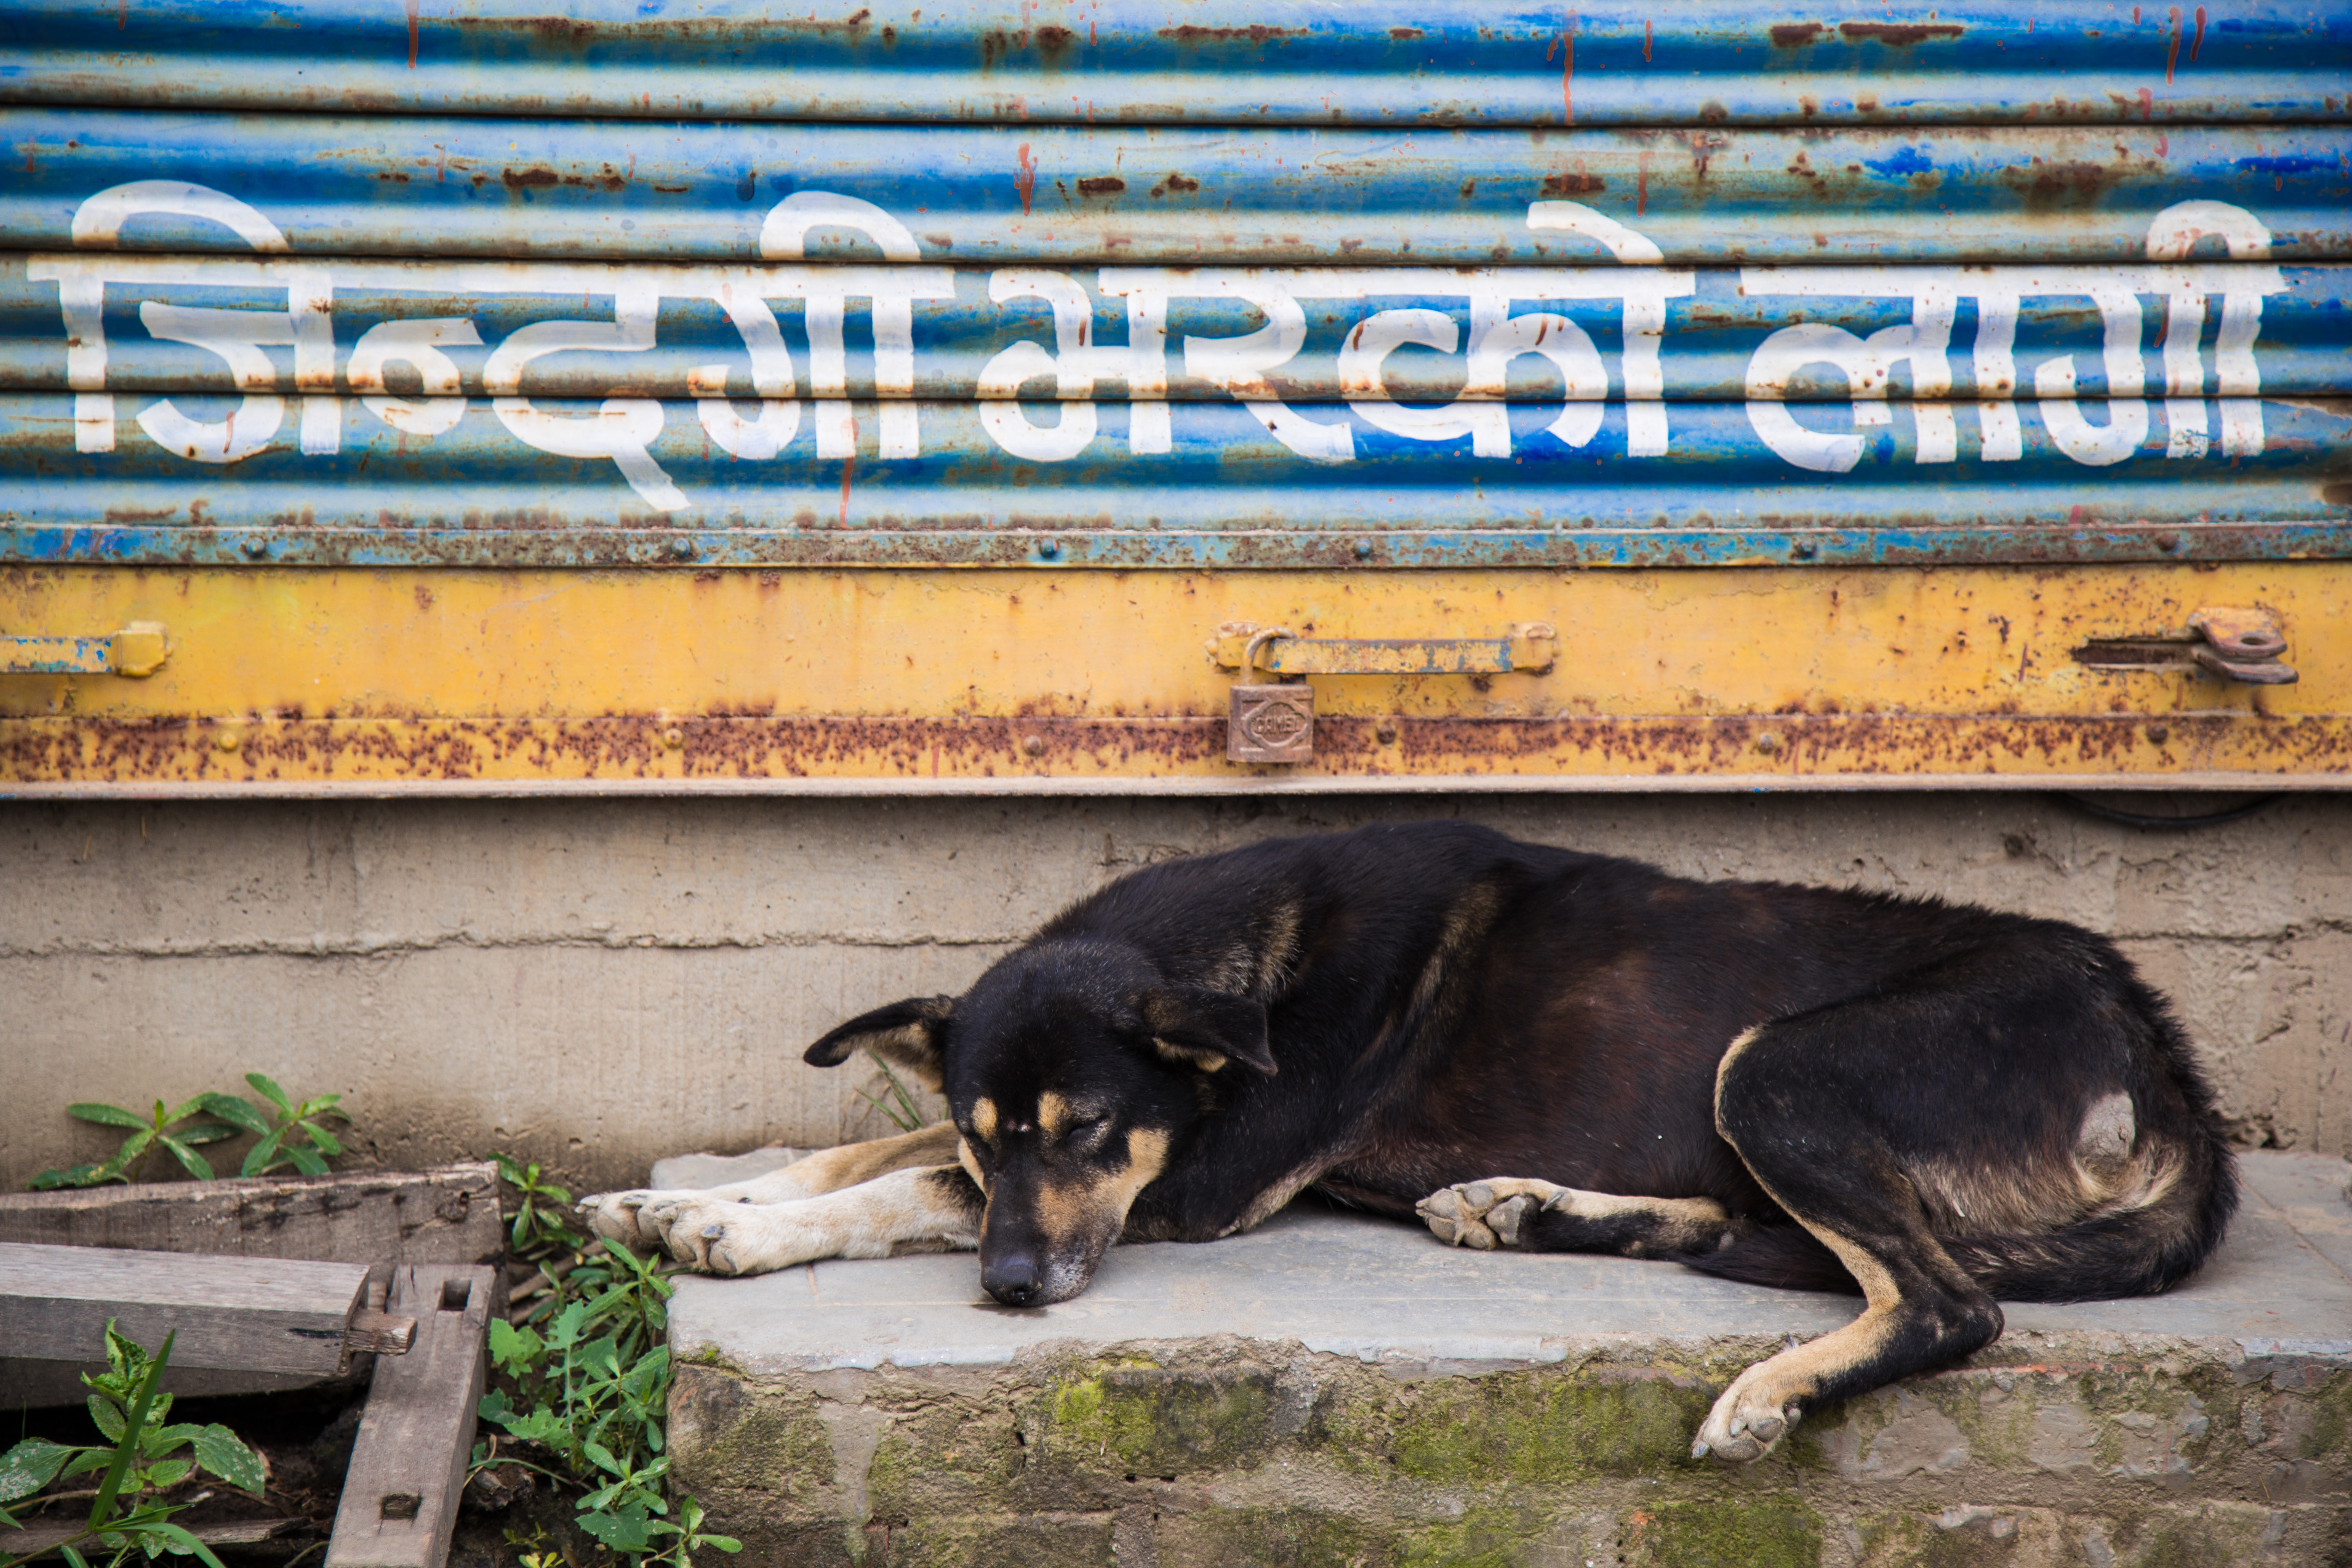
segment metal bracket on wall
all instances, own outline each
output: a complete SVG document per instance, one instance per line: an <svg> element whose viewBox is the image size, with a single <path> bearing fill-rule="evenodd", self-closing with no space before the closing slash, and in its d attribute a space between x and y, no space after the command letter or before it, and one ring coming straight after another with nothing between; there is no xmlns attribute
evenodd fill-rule
<svg viewBox="0 0 2352 1568"><path fill-rule="evenodd" d="M170 650L165 626L159 623L134 622L113 633L100 636L0 636L0 675L110 674L132 678L148 678L167 661Z"/></svg>
<svg viewBox="0 0 2352 1568"><path fill-rule="evenodd" d="M1523 623L1499 637L1482 638L1327 639L1297 638L1285 628L1262 628L1251 623L1224 623L1207 648L1213 662L1241 675L1230 694L1227 757L1234 762L1294 764L1313 759L1313 691L1301 678L1307 675L1475 675L1543 672L1557 661L1557 633L1548 623ZM1251 678L1261 668L1277 677L1276 683L1255 684Z"/></svg>

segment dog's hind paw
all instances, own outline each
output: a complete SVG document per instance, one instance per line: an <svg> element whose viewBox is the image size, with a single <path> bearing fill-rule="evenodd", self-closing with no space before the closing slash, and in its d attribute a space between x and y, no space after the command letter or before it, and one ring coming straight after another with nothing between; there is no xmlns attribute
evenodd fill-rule
<svg viewBox="0 0 2352 1568"><path fill-rule="evenodd" d="M1538 1211L1556 1203L1571 1190L1538 1179L1496 1178L1452 1185L1429 1195L1417 1205L1415 1209L1439 1240L1483 1250L1519 1247L1523 1226Z"/></svg>

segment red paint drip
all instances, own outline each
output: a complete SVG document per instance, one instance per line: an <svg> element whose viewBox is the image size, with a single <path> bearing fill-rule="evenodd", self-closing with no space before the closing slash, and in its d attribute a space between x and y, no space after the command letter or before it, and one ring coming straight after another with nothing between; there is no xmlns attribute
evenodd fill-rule
<svg viewBox="0 0 2352 1568"><path fill-rule="evenodd" d="M1645 165L1637 172L1637 218L1645 215L1648 176L1648 170Z"/></svg>
<svg viewBox="0 0 2352 1568"><path fill-rule="evenodd" d="M1024 216L1031 215L1036 177L1036 163L1032 155L1030 144L1022 142L1017 150L1016 160L1019 170L1015 182Z"/></svg>
<svg viewBox="0 0 2352 1568"><path fill-rule="evenodd" d="M1645 65L1652 62L1653 34L1653 22L1645 18L1644 26L1644 39L1643 48L1643 56Z"/></svg>
<svg viewBox="0 0 2352 1568"><path fill-rule="evenodd" d="M2191 64L2197 61L2207 20L2207 11L2205 6L2198 5L2194 12L2195 31L2191 46Z"/></svg>
<svg viewBox="0 0 2352 1568"><path fill-rule="evenodd" d="M856 459L854 455L844 459L839 519L841 526L845 529Z"/></svg>
<svg viewBox="0 0 2352 1568"><path fill-rule="evenodd" d="M1561 87L1563 104L1564 123L1570 126L1574 124L1572 89L1575 14L1570 13L1566 20L1566 25L1560 36L1562 47L1562 66Z"/></svg>
<svg viewBox="0 0 2352 1568"><path fill-rule="evenodd" d="M404 0L407 38L407 68L414 70L416 66L418 48L419 23L419 8L418 0Z"/></svg>
<svg viewBox="0 0 2352 1568"><path fill-rule="evenodd" d="M2168 86L2173 85L2180 39L2179 37L2181 12L2178 5L2168 8L2169 21L2168 43L2165 79Z"/></svg>

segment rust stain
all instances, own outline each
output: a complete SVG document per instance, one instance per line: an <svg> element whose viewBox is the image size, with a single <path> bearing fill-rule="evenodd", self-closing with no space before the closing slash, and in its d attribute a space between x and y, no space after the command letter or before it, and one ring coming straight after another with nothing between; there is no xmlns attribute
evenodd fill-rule
<svg viewBox="0 0 2352 1568"><path fill-rule="evenodd" d="M2047 165L2038 163L2027 168L2009 168L2000 172L2001 182L2020 195L2028 211L2040 214L2061 210L2087 210L2097 205L2105 194L2124 178L2125 171L2116 166L2083 161L2073 161Z"/></svg>
<svg viewBox="0 0 2352 1568"><path fill-rule="evenodd" d="M419 33L419 0L404 0L407 43L406 67L412 71L416 68Z"/></svg>
<svg viewBox="0 0 2352 1568"><path fill-rule="evenodd" d="M1643 58L1645 65L1652 62L1654 23L1649 19L1645 19L1643 47Z"/></svg>
<svg viewBox="0 0 2352 1568"><path fill-rule="evenodd" d="M1015 183L1024 217L1031 215L1036 179L1037 165L1032 154L1030 143L1019 144L1016 156L1018 169Z"/></svg>
<svg viewBox="0 0 2352 1568"><path fill-rule="evenodd" d="M1850 41L1874 41L1895 47L1906 47L1929 39L1956 38L1964 35L1965 27L1953 24L1901 24L1846 22L1839 24L1839 33Z"/></svg>
<svg viewBox="0 0 2352 1568"><path fill-rule="evenodd" d="M1812 43L1825 29L1824 24L1814 22L1776 25L1769 30L1774 47L1784 49L1799 47Z"/></svg>
<svg viewBox="0 0 2352 1568"><path fill-rule="evenodd" d="M1149 194L1155 198L1170 192L1187 194L1197 192L1201 187L1201 181L1180 173L1171 173L1150 189Z"/></svg>
<svg viewBox="0 0 2352 1568"><path fill-rule="evenodd" d="M1124 193L1127 187L1124 180L1117 176L1097 176L1080 179L1076 184L1082 195L1102 197L1114 196Z"/></svg>
<svg viewBox="0 0 2352 1568"><path fill-rule="evenodd" d="M2207 8L2200 5L2194 8L2194 34L2191 45L2190 57L2192 64L2197 62L2207 22Z"/></svg>
<svg viewBox="0 0 2352 1568"><path fill-rule="evenodd" d="M0 721L0 779L14 784L68 781L133 787L154 783L487 783L543 779L628 782L758 779L1194 778L1277 782L1426 775L1673 777L1736 774L1790 778L1988 776L2029 772L2062 784L2068 775L2232 771L2255 780L2338 771L2352 762L2352 724L2338 717L2284 718L2255 711L2056 718L2000 714L1958 717L1793 711L1769 714L1540 719L1318 716L1315 760L1296 768L1228 763L1223 715L1134 720L998 715L974 718L793 718L733 713L522 720L291 717L263 712L224 719Z"/></svg>
<svg viewBox="0 0 2352 1568"><path fill-rule="evenodd" d="M1561 36L1562 57L1561 89L1564 124L1572 127L1575 123L1572 90L1573 64L1577 17L1574 13L1569 13Z"/></svg>
<svg viewBox="0 0 2352 1568"><path fill-rule="evenodd" d="M1418 27L1407 26L1396 26L1389 29L1389 37L1394 41L1408 41L1424 37L1423 30Z"/></svg>
<svg viewBox="0 0 2352 1568"><path fill-rule="evenodd" d="M560 177L553 170L543 165L535 165L528 168L519 170L510 168L503 171L501 178L509 190L551 187L560 184Z"/></svg>
<svg viewBox="0 0 2352 1568"><path fill-rule="evenodd" d="M2168 86L2173 85L2179 47L2181 11L2178 5L2168 7L2168 26L2165 81Z"/></svg>
<svg viewBox="0 0 2352 1568"><path fill-rule="evenodd" d="M1594 193L1606 189L1606 182L1602 177L1579 173L1563 173L1546 176L1541 187L1541 195L1548 198L1560 198Z"/></svg>
<svg viewBox="0 0 2352 1568"><path fill-rule="evenodd" d="M1207 27L1191 25L1159 29L1158 37L1181 43L1227 42L1244 40L1259 44L1305 36L1305 30L1256 25L1234 27Z"/></svg>
<svg viewBox="0 0 2352 1568"><path fill-rule="evenodd" d="M840 498L838 521L840 527L846 529L856 458L854 455L844 459Z"/></svg>

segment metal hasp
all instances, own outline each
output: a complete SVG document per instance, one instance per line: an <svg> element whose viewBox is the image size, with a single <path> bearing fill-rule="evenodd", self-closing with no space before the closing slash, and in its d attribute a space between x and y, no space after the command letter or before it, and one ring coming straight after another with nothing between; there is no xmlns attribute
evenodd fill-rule
<svg viewBox="0 0 2352 1568"><path fill-rule="evenodd" d="M2190 655L2196 665L2226 679L2252 685L2284 685L2297 682L2297 671L2280 661L2287 644L2270 614L2258 610L2210 608L2198 610L2189 623L2201 640Z"/></svg>
<svg viewBox="0 0 2352 1568"><path fill-rule="evenodd" d="M61 636L0 636L0 675L110 674L132 678L150 677L167 661L170 650L165 627L159 623L137 622L110 635L90 637Z"/></svg>
<svg viewBox="0 0 2352 1568"><path fill-rule="evenodd" d="M1557 632L1549 623L1518 624L1500 637L1485 638L1298 638L1284 628L1261 628L1247 623L1224 623L1207 648L1218 667L1239 669L1244 679L1231 689L1226 755L1234 762L1294 764L1313 760L1313 690L1300 679L1307 675L1379 676L1485 675L1545 672L1557 661ZM1259 668L1289 679L1276 684L1252 684L1247 679Z"/></svg>

